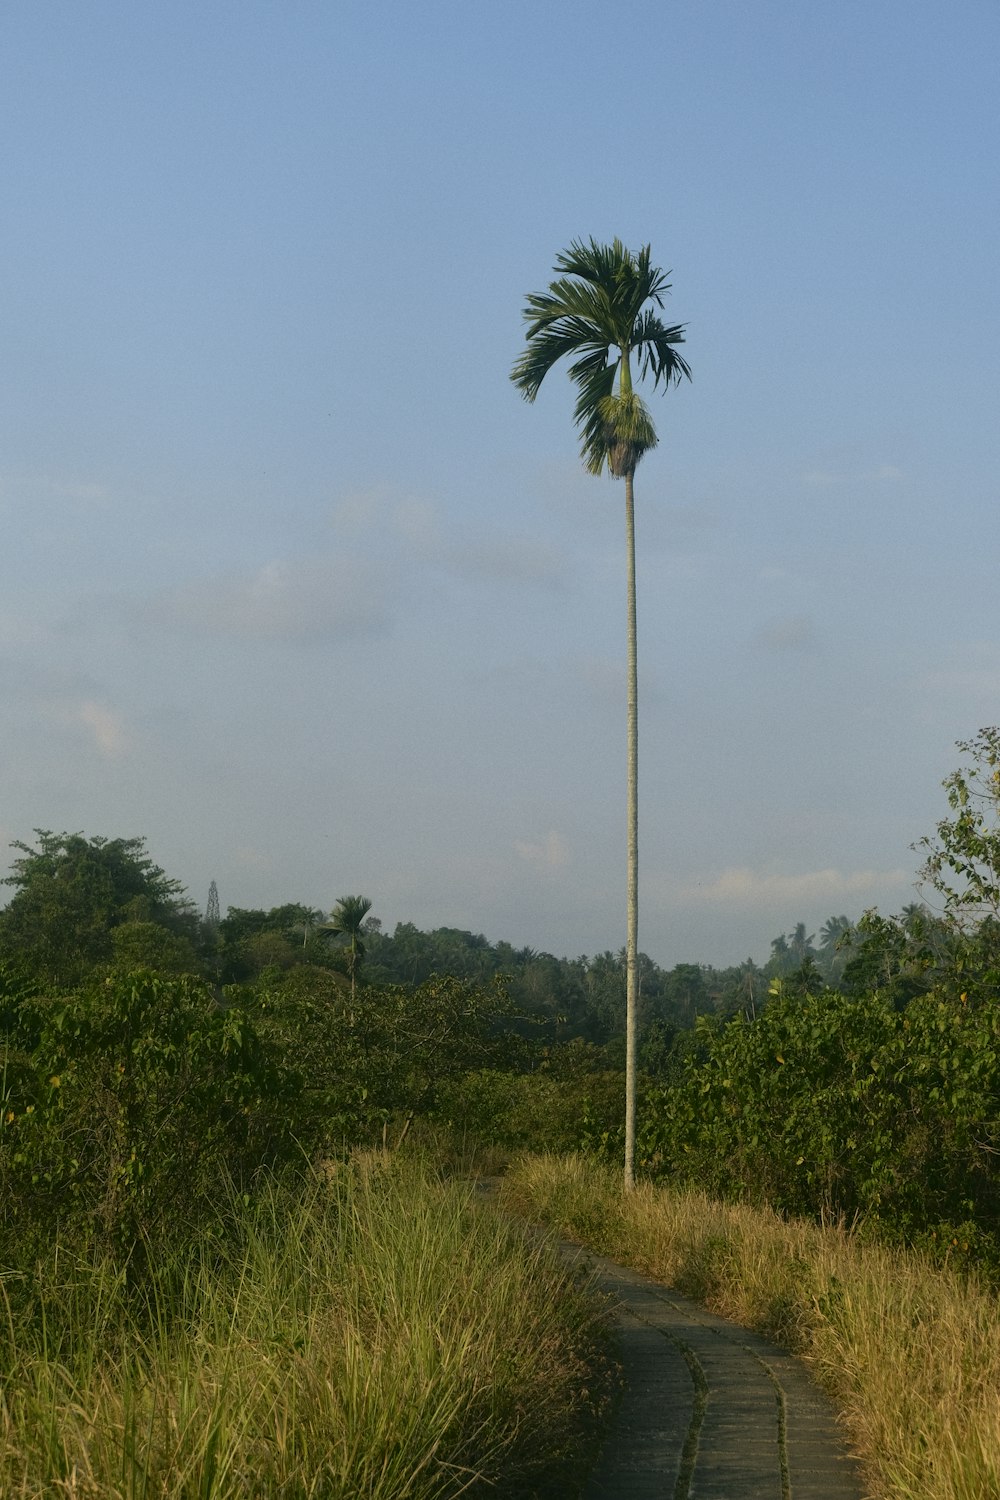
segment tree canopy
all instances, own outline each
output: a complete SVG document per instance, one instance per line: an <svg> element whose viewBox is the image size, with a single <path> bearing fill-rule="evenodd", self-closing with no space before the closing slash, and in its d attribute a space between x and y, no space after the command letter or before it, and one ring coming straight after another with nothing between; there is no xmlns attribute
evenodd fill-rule
<svg viewBox="0 0 1000 1500"><path fill-rule="evenodd" d="M18 841L12 846L20 852L5 883L15 888L15 894L0 916L0 954L13 957L42 981L63 987L77 983L98 964L112 962L115 956L114 930L124 923L153 924L182 939L196 940L201 932L198 919L179 882L168 877L147 853L144 838L106 838L36 829L37 847Z"/></svg>

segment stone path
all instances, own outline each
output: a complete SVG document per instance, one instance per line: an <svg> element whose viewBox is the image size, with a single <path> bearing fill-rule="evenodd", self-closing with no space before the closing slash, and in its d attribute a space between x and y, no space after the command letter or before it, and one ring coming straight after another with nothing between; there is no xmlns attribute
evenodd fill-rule
<svg viewBox="0 0 1000 1500"><path fill-rule="evenodd" d="M599 1287L615 1297L626 1388L615 1424L586 1493L586 1500L811 1500L861 1500L863 1490L857 1467L849 1456L831 1407L797 1360L751 1332L715 1316L662 1285L568 1243L563 1252L591 1267Z"/></svg>

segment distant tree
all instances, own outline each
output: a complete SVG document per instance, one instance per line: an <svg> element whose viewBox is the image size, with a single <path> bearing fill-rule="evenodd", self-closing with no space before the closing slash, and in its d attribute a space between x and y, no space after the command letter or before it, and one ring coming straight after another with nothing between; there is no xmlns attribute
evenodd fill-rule
<svg viewBox="0 0 1000 1500"><path fill-rule="evenodd" d="M537 1035L548 1041L564 1040L572 1035L579 1035L588 1030L587 995L582 967L577 963L529 948L520 950L513 971L508 976L509 994L518 1013L531 1018Z"/></svg>
<svg viewBox="0 0 1000 1500"><path fill-rule="evenodd" d="M775 977L781 977L790 972L794 965L794 961L790 951L787 939L783 933L771 941L771 951L767 966L768 973Z"/></svg>
<svg viewBox="0 0 1000 1500"><path fill-rule="evenodd" d="M624 1174L627 1189L634 1183L638 987L638 879L636 610L633 481L637 463L658 441L650 413L633 386L631 358L635 357L638 378L651 375L654 389L661 384L665 390L691 373L678 348L685 338L681 325L666 326L657 314L670 287L664 272L652 265L649 245L634 255L617 238L609 247L591 240L575 242L557 258L555 270L560 273L543 294L529 294L524 311L527 348L515 364L510 377L526 399L533 402L547 374L564 356L572 360L568 373L579 389L574 416L582 438L582 455L588 471L599 476L606 467L611 475L624 480L627 564L627 855L626 1016L627 1042Z"/></svg>
<svg viewBox="0 0 1000 1500"><path fill-rule="evenodd" d="M347 896L339 898L324 927L337 936L348 938L348 970L351 986L351 998L353 1006L356 992L356 973L366 951L362 935L364 922L372 907L372 901L364 896Z"/></svg>
<svg viewBox="0 0 1000 1500"><path fill-rule="evenodd" d="M788 935L788 944L789 954L794 966L798 967L808 959L814 959L816 955L813 945L815 940L815 934L807 935L805 923L799 922L792 933Z"/></svg>
<svg viewBox="0 0 1000 1500"><path fill-rule="evenodd" d="M912 847L926 857L920 877L943 899L945 916L954 924L968 931L988 916L1000 921L1000 726L982 728L972 741L959 741L957 747L966 757L968 762L943 781L952 815L938 822L935 836L922 839Z"/></svg>
<svg viewBox="0 0 1000 1500"><path fill-rule="evenodd" d="M96 967L114 960L113 932L121 923L151 923L189 942L198 941L200 924L196 913L178 881L169 878L147 853L144 838L110 839L36 829L37 848L18 840L11 846L20 853L4 883L15 888L14 896L0 915L0 954L12 959L47 985L59 988L73 987Z"/></svg>
<svg viewBox="0 0 1000 1500"><path fill-rule="evenodd" d="M842 976L847 963L854 926L850 919L845 915L829 917L820 930L820 948L819 961L824 974L829 983L836 984Z"/></svg>
<svg viewBox="0 0 1000 1500"><path fill-rule="evenodd" d="M325 945L319 935L324 912L300 903L288 903L268 910L231 907L219 925L221 974L224 982L231 983L252 980L271 968L283 970L305 961L321 965L329 960Z"/></svg>
<svg viewBox="0 0 1000 1500"><path fill-rule="evenodd" d="M855 999L878 992L893 1003L896 1009L904 1009L915 996L928 992L955 963L948 944L942 949L935 933L932 937L914 926L913 916L905 920L901 917L882 917L876 910L868 910L859 920L841 982L844 992Z"/></svg>
<svg viewBox="0 0 1000 1500"><path fill-rule="evenodd" d="M745 961L729 972L731 976L722 991L720 1010L730 1013L741 1011L748 1021L754 1019L767 993L766 979L763 971L749 956Z"/></svg>
<svg viewBox="0 0 1000 1500"><path fill-rule="evenodd" d="M693 1026L697 1016L711 1010L703 969L698 964L678 964L666 974L666 995L677 1024L686 1027Z"/></svg>
<svg viewBox="0 0 1000 1500"><path fill-rule="evenodd" d="M585 981L588 1005L595 1018L595 1040L604 1041L617 1034L624 1033L626 1016L626 979L624 950L615 953L607 950L586 961Z"/></svg>
<svg viewBox="0 0 1000 1500"><path fill-rule="evenodd" d="M368 984L417 984L437 973L484 981L502 969L512 973L516 966L509 943L494 948L483 935L455 928L440 928L427 932L421 931L411 923L398 923L391 937L371 929L373 919L368 917L361 926L366 946L365 968Z"/></svg>
<svg viewBox="0 0 1000 1500"><path fill-rule="evenodd" d="M776 982L785 994L796 995L803 999L820 994L825 988L823 977L812 954L807 954L800 964L786 980Z"/></svg>
<svg viewBox="0 0 1000 1500"><path fill-rule="evenodd" d="M771 944L771 954L766 967L770 977L784 977L797 970L806 959L816 959L817 955L814 945L815 936L807 933L806 924L799 921L792 933L779 935Z"/></svg>
<svg viewBox="0 0 1000 1500"><path fill-rule="evenodd" d="M113 928L110 935L113 967L119 971L149 970L164 974L198 975L200 966L193 944L185 937L168 929L156 922L131 920L122 922Z"/></svg>
<svg viewBox="0 0 1000 1500"><path fill-rule="evenodd" d="M206 931L213 937L217 935L220 923L220 908L217 882L213 879L210 884L204 920Z"/></svg>

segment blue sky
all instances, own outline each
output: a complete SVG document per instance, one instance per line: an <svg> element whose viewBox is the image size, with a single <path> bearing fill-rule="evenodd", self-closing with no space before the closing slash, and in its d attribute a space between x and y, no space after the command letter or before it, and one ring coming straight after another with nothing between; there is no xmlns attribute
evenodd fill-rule
<svg viewBox="0 0 1000 1500"><path fill-rule="evenodd" d="M996 76L1000 11L991 3L622 3L317 3L8 3L3 10L0 463L1 840L30 839L33 827L147 838L152 855L203 905L214 877L224 907L369 894L385 924L456 925L563 954L620 947L624 937L624 547L621 485L587 476L578 459L570 382L557 370L529 408L510 384L525 292L545 286L557 252L576 237L621 238L673 272L669 317L686 325L693 384L652 400L661 443L638 470L641 946L661 963L763 958L778 931L915 899L912 844L946 812L940 781L958 761L953 742L998 719L998 241Z"/></svg>

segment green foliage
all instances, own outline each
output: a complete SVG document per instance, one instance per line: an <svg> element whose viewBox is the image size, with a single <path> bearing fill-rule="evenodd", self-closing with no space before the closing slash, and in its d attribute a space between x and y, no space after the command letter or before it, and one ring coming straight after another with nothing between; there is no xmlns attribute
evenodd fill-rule
<svg viewBox="0 0 1000 1500"><path fill-rule="evenodd" d="M247 982L269 971L290 969L299 963L321 964L328 960L328 945L319 930L323 920L323 912L300 903L287 903L266 911L231 907L218 926L218 957L220 977L225 984Z"/></svg>
<svg viewBox="0 0 1000 1500"><path fill-rule="evenodd" d="M513 1029L514 1009L501 980L485 987L451 976L434 976L417 986L367 987L352 997L341 976L303 966L265 986L252 1005L251 1014L277 1048L296 1060L303 1073L311 1111L319 1114L331 1145L375 1140L393 1117L399 1118L403 1135L415 1114L435 1111L447 1082L471 1070L514 1065L523 1055L523 1042Z"/></svg>
<svg viewBox="0 0 1000 1500"><path fill-rule="evenodd" d="M636 354L640 379L650 374L654 386L668 387L691 374L677 347L685 339L682 325L665 326L653 308L661 308L670 285L663 271L652 265L649 245L634 255L616 238L610 246L576 240L557 257L555 270L561 273L544 294L528 294L524 311L526 348L515 364L510 377L526 399L533 402L547 373L564 357L574 360L568 371L579 392L574 415L581 437L583 460L591 473L600 474L606 465L619 478L633 471L642 454L657 443L650 415L631 386L630 355ZM618 393L614 389L616 376L620 376Z"/></svg>
<svg viewBox="0 0 1000 1500"><path fill-rule="evenodd" d="M986 916L1000 921L1000 727L983 727L972 741L958 741L958 748L969 760L943 782L953 816L938 822L935 838L923 838L915 847L926 855L922 876L944 900L945 910L951 920L964 929L977 926Z"/></svg>
<svg viewBox="0 0 1000 1500"><path fill-rule="evenodd" d="M434 975L446 973L483 984L502 974L514 1009L531 1022L530 1033L550 1044L579 1038L601 1045L624 1033L626 976L624 950L568 959L502 942L491 945L483 935L446 927L425 933L409 923L400 923L391 935L366 931L367 954L364 973L370 986L420 983ZM739 983L741 970L720 971L697 965L680 965L666 972L642 952L638 956L642 998L641 1027L660 1023L669 1027L692 1024L694 1015L727 1006Z"/></svg>
<svg viewBox="0 0 1000 1500"><path fill-rule="evenodd" d="M624 1107L624 1076L621 1069L609 1069L604 1050L576 1038L567 1044L544 1049L532 1071L485 1069L455 1075L440 1084L434 1116L457 1136L505 1151L548 1151L601 1150L612 1136L618 1148Z"/></svg>
<svg viewBox="0 0 1000 1500"><path fill-rule="evenodd" d="M73 1225L81 1238L130 1252L189 1231L210 1214L221 1183L248 1185L259 1168L299 1156L306 1123L300 1107L301 1082L266 1043L240 1009L221 1010L202 981L139 972L114 974L70 996L24 998L8 1017L3 1047L3 1100L0 1118L0 1233L8 1263L17 1263L34 1241L47 1239L59 1226Z"/></svg>
<svg viewBox="0 0 1000 1500"><path fill-rule="evenodd" d="M351 981L352 997L355 992L358 969L365 955L366 950L362 935L364 922L373 904L366 896L346 896L339 899L324 927L336 936L347 937L347 970Z"/></svg>
<svg viewBox="0 0 1000 1500"><path fill-rule="evenodd" d="M955 1238L968 1247L971 1235L1000 1247L1000 1015L994 1006L934 993L915 997L903 1011L878 993L853 1000L832 990L804 995L778 983L767 1007L754 1021L739 1017L727 1025L700 1021L697 1048L688 1055L679 1083L651 1098L640 1146L651 1171L674 1175L722 1194L768 1203L786 1212L859 1218L885 1233L910 1239Z"/></svg>
<svg viewBox="0 0 1000 1500"><path fill-rule="evenodd" d="M146 853L144 839L115 839L36 830L38 848L18 841L12 846L21 852L5 882L17 892L0 915L0 952L46 985L65 989L79 983L97 967L115 959L113 932L121 923L151 923L192 945L200 939L200 923L178 882L168 878Z"/></svg>
<svg viewBox="0 0 1000 1500"><path fill-rule="evenodd" d="M195 974L201 965L190 938L174 932L154 921L126 920L112 929L110 935L114 968L126 972L141 969L155 970L161 973L180 974Z"/></svg>

